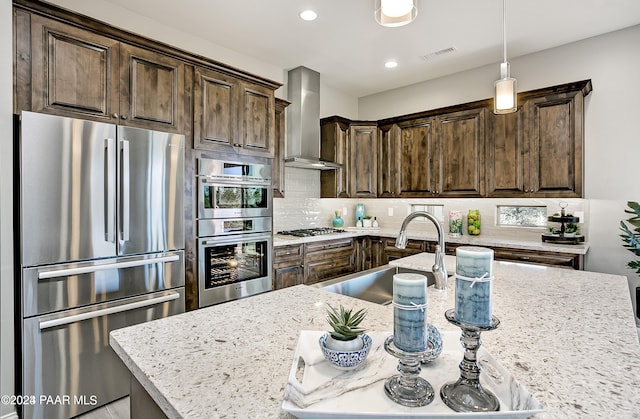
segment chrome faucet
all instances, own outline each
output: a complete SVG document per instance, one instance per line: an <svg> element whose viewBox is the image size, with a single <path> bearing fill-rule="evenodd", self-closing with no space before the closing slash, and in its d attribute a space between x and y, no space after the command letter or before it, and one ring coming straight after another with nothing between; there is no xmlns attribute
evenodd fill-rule
<svg viewBox="0 0 640 419"><path fill-rule="evenodd" d="M432 267L432 271L435 277L435 288L441 290L446 289L447 281L447 273L444 258L445 251L444 232L442 227L436 218L432 215L424 211L417 211L408 215L403 221L395 245L397 248L404 249L407 243L407 239L406 228L410 221L418 217L424 217L432 221L436 227L438 235L438 243L435 250L435 261Z"/></svg>

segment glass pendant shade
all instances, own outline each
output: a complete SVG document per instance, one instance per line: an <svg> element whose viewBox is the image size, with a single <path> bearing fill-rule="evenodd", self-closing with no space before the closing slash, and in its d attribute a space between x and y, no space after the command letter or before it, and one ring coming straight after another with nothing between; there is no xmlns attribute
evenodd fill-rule
<svg viewBox="0 0 640 419"><path fill-rule="evenodd" d="M380 25L390 27L397 27L405 25L413 21L417 15L417 11L416 0L376 0L375 13L375 19Z"/></svg>
<svg viewBox="0 0 640 419"><path fill-rule="evenodd" d="M494 83L495 88L494 105L494 113L499 114L511 113L517 111L517 99L516 95L517 87L516 79L510 77L508 69L508 63L501 63L501 70L503 70L505 66L507 71L501 71L501 77L501 78Z"/></svg>

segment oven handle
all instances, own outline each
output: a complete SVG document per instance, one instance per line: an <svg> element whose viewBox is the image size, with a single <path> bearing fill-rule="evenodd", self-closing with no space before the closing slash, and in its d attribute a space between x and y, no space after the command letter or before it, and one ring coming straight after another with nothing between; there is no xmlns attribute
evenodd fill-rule
<svg viewBox="0 0 640 419"><path fill-rule="evenodd" d="M111 307L85 313L63 317L63 318L45 321L40 321L39 326L40 330L42 330L54 327L91 319L107 315L133 310L139 308L155 305L180 298L180 294L175 292L167 295L114 307Z"/></svg>
<svg viewBox="0 0 640 419"><path fill-rule="evenodd" d="M222 245L255 241L262 240L271 241L273 237L269 234L267 235L231 235L223 236L209 240L204 238L200 238L200 244L205 246L216 245Z"/></svg>
<svg viewBox="0 0 640 419"><path fill-rule="evenodd" d="M159 263L176 261L180 259L178 254L150 259L144 259L132 261L119 262L101 265L95 265L82 267L40 272L38 274L38 279L47 279L75 275L113 269L127 268L132 267L148 265Z"/></svg>

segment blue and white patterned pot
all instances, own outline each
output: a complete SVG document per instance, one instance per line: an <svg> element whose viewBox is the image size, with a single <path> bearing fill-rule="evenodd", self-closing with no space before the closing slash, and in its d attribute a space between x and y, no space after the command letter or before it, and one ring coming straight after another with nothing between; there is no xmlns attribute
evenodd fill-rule
<svg viewBox="0 0 640 419"><path fill-rule="evenodd" d="M443 345L442 338L440 333L436 327L431 324L427 324L427 336L428 346L431 351L429 355L423 358L422 363L426 364L434 360L441 354Z"/></svg>
<svg viewBox="0 0 640 419"><path fill-rule="evenodd" d="M329 336L329 333L324 333L319 339L319 344L325 359L338 369L347 370L356 368L367 356L372 345L372 338L366 334L362 334L363 345L362 349L356 350L354 351L334 350L327 348L326 341Z"/></svg>

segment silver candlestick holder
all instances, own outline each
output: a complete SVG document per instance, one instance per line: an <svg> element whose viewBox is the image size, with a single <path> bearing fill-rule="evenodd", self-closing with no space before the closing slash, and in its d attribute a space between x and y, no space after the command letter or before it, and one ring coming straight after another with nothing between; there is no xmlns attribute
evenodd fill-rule
<svg viewBox="0 0 640 419"><path fill-rule="evenodd" d="M400 349L395 346L393 336L388 336L384 343L385 350L393 356L399 359L398 365L397 369L399 373L387 379L384 386L385 394L395 402L403 406L414 407L424 406L430 404L434 398L434 389L430 383L419 375L421 371L421 363L430 360L432 349L430 348L422 352L407 352Z"/></svg>
<svg viewBox="0 0 640 419"><path fill-rule="evenodd" d="M460 322L455 319L455 309L445 311L445 318L451 323L462 329L461 343L465 351L463 359L459 365L460 375L458 381L445 384L440 389L441 398L446 405L457 412L484 412L497 411L501 408L498 398L491 392L483 388L479 381L480 369L477 360L477 352L481 345L480 335L482 331L491 331L499 327L501 321L493 315L491 325L487 326L476 326Z"/></svg>

